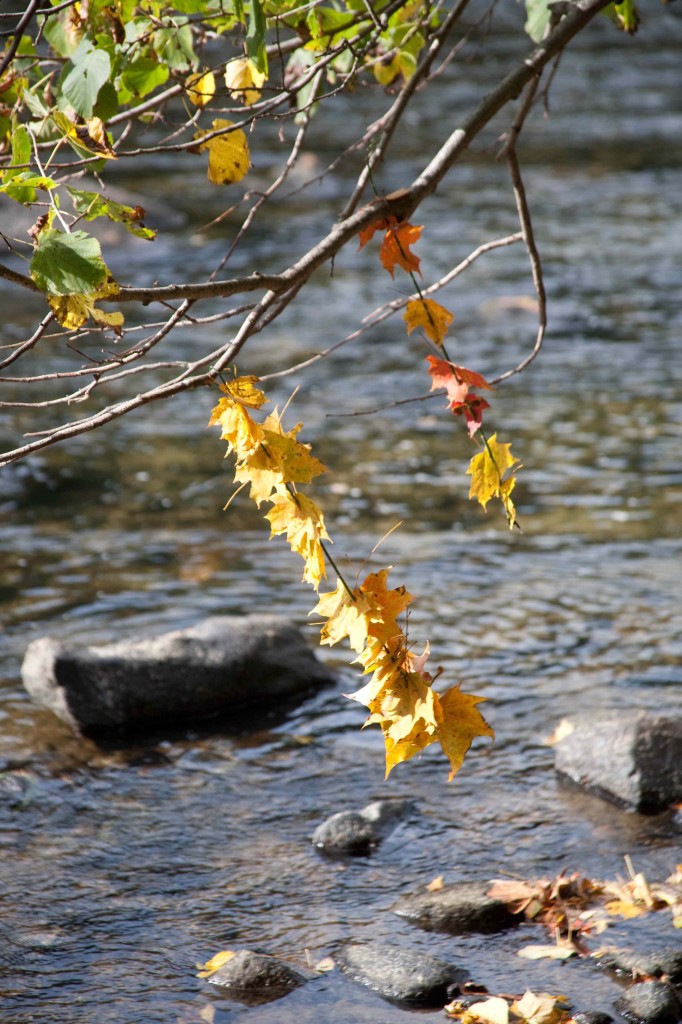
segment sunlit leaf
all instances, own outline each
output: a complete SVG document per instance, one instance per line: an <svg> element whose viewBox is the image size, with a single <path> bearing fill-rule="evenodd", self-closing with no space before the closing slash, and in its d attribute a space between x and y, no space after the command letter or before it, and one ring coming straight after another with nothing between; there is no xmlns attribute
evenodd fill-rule
<svg viewBox="0 0 682 1024"><path fill-rule="evenodd" d="M31 264L31 276L41 290L53 295L89 294L97 291L99 286L105 282L108 274L107 268L101 256L100 244L96 239L82 231L68 233L55 229L46 229L40 233Z"/></svg>
<svg viewBox="0 0 682 1024"><path fill-rule="evenodd" d="M246 107L257 103L261 95L261 89L266 79L266 74L258 69L254 61L247 57L241 57L228 62L226 66L224 78L226 86Z"/></svg>
<svg viewBox="0 0 682 1024"><path fill-rule="evenodd" d="M215 95L216 89L215 77L211 71L201 73L194 73L188 76L185 82L185 87L189 100L197 107L202 108L212 101Z"/></svg>
<svg viewBox="0 0 682 1024"><path fill-rule="evenodd" d="M432 299L415 299L408 303L403 318L407 325L408 334L411 334L414 329L421 328L429 339L438 345L442 345L444 338L453 319L453 314L447 309Z"/></svg>
<svg viewBox="0 0 682 1024"><path fill-rule="evenodd" d="M239 182L247 173L250 163L249 145L245 134L240 128L214 137L199 146L200 151L209 149L208 178L213 184L233 184ZM212 130L229 129L234 122L222 119L215 119L212 123ZM208 133L203 130L195 134L195 139L200 139Z"/></svg>
<svg viewBox="0 0 682 1024"><path fill-rule="evenodd" d="M233 951L226 950L218 953L205 963L196 965L198 969L197 977L204 978L209 977L233 958L235 954Z"/></svg>

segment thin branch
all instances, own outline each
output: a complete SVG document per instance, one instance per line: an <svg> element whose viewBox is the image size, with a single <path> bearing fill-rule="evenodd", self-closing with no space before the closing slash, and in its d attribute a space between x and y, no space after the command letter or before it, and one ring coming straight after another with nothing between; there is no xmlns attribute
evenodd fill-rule
<svg viewBox="0 0 682 1024"><path fill-rule="evenodd" d="M284 370L262 375L260 379L265 382L291 375L309 367L320 361L347 344L357 339L393 315L410 302L420 297L416 292L382 305L363 318L362 326L339 341L311 357ZM455 267L436 282L421 292L421 297L432 295L460 275L477 259L484 254L494 249L507 246L522 240L523 234L519 232L480 245Z"/></svg>
<svg viewBox="0 0 682 1024"><path fill-rule="evenodd" d="M40 5L41 0L30 0L24 13L16 27L13 40L0 61L0 78L14 58L23 37L24 32Z"/></svg>

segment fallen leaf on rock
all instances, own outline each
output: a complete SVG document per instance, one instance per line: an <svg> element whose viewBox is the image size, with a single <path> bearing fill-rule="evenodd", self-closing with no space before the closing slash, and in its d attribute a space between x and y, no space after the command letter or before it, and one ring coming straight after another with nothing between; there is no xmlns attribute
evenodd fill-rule
<svg viewBox="0 0 682 1024"><path fill-rule="evenodd" d="M467 1007L461 1002L456 1000L445 1007L445 1012L450 1016L459 1018L463 1024L509 1024L509 1006L505 999L498 997L492 997Z"/></svg>
<svg viewBox="0 0 682 1024"><path fill-rule="evenodd" d="M204 964L197 964L198 972L196 977L208 977L214 973L235 955L234 951L225 950L218 953Z"/></svg>
<svg viewBox="0 0 682 1024"><path fill-rule="evenodd" d="M512 1014L532 1024L558 1024L569 1019L568 1004L565 996L559 995L555 996L547 993L534 993L527 990L522 998L512 1003L511 1010Z"/></svg>
<svg viewBox="0 0 682 1024"><path fill-rule="evenodd" d="M336 965L334 959L330 956L321 959L313 966L313 970L319 973L325 973L334 970Z"/></svg>
<svg viewBox="0 0 682 1024"><path fill-rule="evenodd" d="M444 879L442 875L438 875L431 882L426 885L426 890L430 892L434 892L442 890L444 886Z"/></svg>

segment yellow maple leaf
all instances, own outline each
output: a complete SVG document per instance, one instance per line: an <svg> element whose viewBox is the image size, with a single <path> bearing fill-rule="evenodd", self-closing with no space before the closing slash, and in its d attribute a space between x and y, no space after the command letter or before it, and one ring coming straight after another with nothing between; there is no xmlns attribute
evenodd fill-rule
<svg viewBox="0 0 682 1024"><path fill-rule="evenodd" d="M304 494L293 495L287 490L282 490L273 496L273 508L264 516L271 523L271 537L284 533L292 549L301 555L305 562L303 581L310 582L316 589L326 575L321 541L330 539L325 527L322 513L316 504Z"/></svg>
<svg viewBox="0 0 682 1024"><path fill-rule="evenodd" d="M201 73L194 73L188 76L185 82L185 88L189 99L196 107L203 108L215 97L216 87L215 77L211 71Z"/></svg>
<svg viewBox="0 0 682 1024"><path fill-rule="evenodd" d="M263 438L263 429L261 425L252 419L245 407L229 398L223 398L213 410L209 422L209 426L216 424L222 426L221 439L228 441L228 453L234 451L239 459L243 458L259 446Z"/></svg>
<svg viewBox="0 0 682 1024"><path fill-rule="evenodd" d="M230 92L235 93L240 101L246 106L257 103L261 95L261 89L266 79L266 74L260 71L252 60L247 57L241 57L227 62L224 76L225 84Z"/></svg>
<svg viewBox="0 0 682 1024"><path fill-rule="evenodd" d="M231 184L239 182L246 174L250 165L250 155L248 142L245 134L240 128L230 132L226 130L232 127L233 122L223 119L214 119L212 123L212 131L224 129L224 134L218 135L199 145L199 152L207 149L209 153L208 170L208 179L215 184ZM194 137L199 140L209 133L201 129Z"/></svg>
<svg viewBox="0 0 682 1024"><path fill-rule="evenodd" d="M494 740L494 732L475 706L486 698L463 693L458 685L437 696L435 707L435 712L438 723L438 738L444 753L450 762L451 769L448 782L452 780L461 766L473 739L478 736L488 736Z"/></svg>
<svg viewBox="0 0 682 1024"><path fill-rule="evenodd" d="M412 601L414 597L402 586L388 590L386 583L391 566L376 573L370 573L359 587L362 594L366 596L370 604L372 622L395 632L396 628L394 624L397 616L401 615ZM372 636L381 637L381 632L372 631Z"/></svg>
<svg viewBox="0 0 682 1024"><path fill-rule="evenodd" d="M258 506L270 499L273 491L290 483L308 483L316 476L326 471L326 467L310 453L310 446L297 441L296 435L302 427L300 423L286 433L282 431L279 416L277 410L264 421L259 447L245 454L238 462L235 473L235 480L244 483L250 483L250 496Z"/></svg>
<svg viewBox="0 0 682 1024"><path fill-rule="evenodd" d="M317 614L327 619L321 630L321 644L333 645L347 637L351 648L358 652L364 648L367 638L367 617L368 605L366 599L357 591L349 592L348 588L341 580L337 580L337 586L335 590L321 595L317 604L310 614Z"/></svg>
<svg viewBox="0 0 682 1024"><path fill-rule="evenodd" d="M443 306L431 299L418 299L410 301L407 305L403 318L406 322L408 335L416 328L421 328L429 339L438 345L442 345L445 336L449 327L453 320L453 314Z"/></svg>
<svg viewBox="0 0 682 1024"><path fill-rule="evenodd" d="M245 405L255 408L260 408L263 404L267 404L268 400L264 392L255 386L260 378L254 375L238 376L232 380L220 385L220 390L233 399Z"/></svg>
<svg viewBox="0 0 682 1024"><path fill-rule="evenodd" d="M515 485L515 471L519 469L521 464L511 453L511 443L501 444L497 442L497 435L493 434L486 442L483 450L471 459L467 473L472 477L469 494L470 499L476 498L484 509L492 497L498 497L502 500L510 527L517 525L516 511L510 495Z"/></svg>

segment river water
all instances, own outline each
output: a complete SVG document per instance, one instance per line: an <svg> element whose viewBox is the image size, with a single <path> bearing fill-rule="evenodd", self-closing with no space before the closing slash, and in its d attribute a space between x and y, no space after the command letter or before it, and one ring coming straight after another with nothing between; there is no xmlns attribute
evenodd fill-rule
<svg viewBox="0 0 682 1024"><path fill-rule="evenodd" d="M642 34L626 40L601 21L564 58L551 95L551 117L531 120L521 149L551 305L547 347L529 370L496 392L487 422L524 462L517 490L523 534L510 534L492 506L487 516L467 498L470 442L436 399L365 416L346 416L426 391L422 348L393 320L306 371L271 383L271 397L281 405L299 384L291 417L331 471L315 489L346 573L393 563L393 578L415 594L410 637L431 642L433 663L483 697L497 742L476 744L452 785L442 758L430 751L383 781L381 740L375 730L360 731L364 710L341 695L355 685L342 650L322 653L339 671L339 684L289 711L107 750L77 739L23 692L18 669L28 642L46 634L78 642L100 642L186 626L210 614L265 610L305 620L313 597L299 582L300 565L243 501L222 512L231 484L220 441L204 428L215 396L194 392L170 410L159 407L3 473L0 551L3 633L0 651L0 909L0 1005L7 1024L297 1022L363 1024L444 1017L395 1008L331 972L269 1007L245 1008L195 976L195 964L226 948L259 948L305 966L347 939L379 939L420 948L461 964L493 991L563 991L581 1009L610 1009L619 988L585 963L522 962L515 950L541 938L530 928L508 936L456 938L420 932L389 912L395 896L430 880L552 875L563 869L609 879L625 873L625 855L652 880L664 879L679 860L680 836L670 815L642 817L557 785L546 738L566 714L638 708L679 711L682 674L680 465L682 292L682 17L677 8L648 4ZM535 339L527 263L519 246L486 255L442 297L456 311L454 357L490 377L515 365ZM367 251L340 255L333 278L321 273L293 309L240 356L241 372L273 373L335 342L357 327L357 318L401 292ZM422 212L424 281L430 282L482 241L517 230L506 170L490 157L493 129ZM202 229L225 201L184 158L162 169L146 167L170 225L151 251L141 242L112 253L114 274L173 281L194 261L198 278L223 255L226 229ZM387 191L412 178L431 139L449 130L522 50L518 34L502 26L485 61L475 46L411 117L382 181ZM420 811L371 857L347 863L320 858L310 846L310 834L327 813L386 796L412 796ZM341 202L345 181L325 180L298 195L298 223L273 213L256 231L244 261L264 269L282 266L313 241ZM647 946L675 941L668 916L661 914L612 928L605 940ZM367 95L340 100L336 136L314 126L310 147L322 160L342 146ZM5 338L17 338L35 312L1 291ZM224 327L180 335L174 345L213 348ZM278 153L264 144L253 159L264 180ZM3 441L30 427L24 413L2 423ZM373 556L376 541L403 519Z"/></svg>

